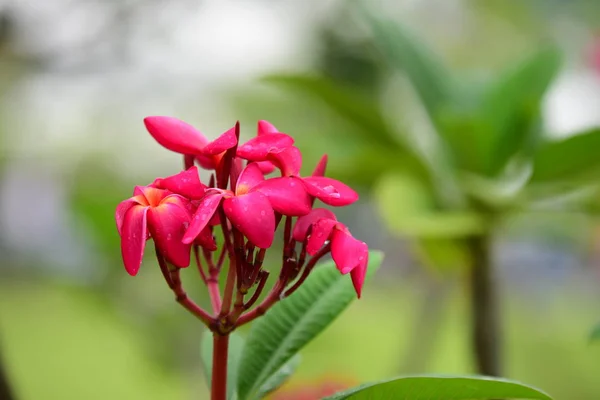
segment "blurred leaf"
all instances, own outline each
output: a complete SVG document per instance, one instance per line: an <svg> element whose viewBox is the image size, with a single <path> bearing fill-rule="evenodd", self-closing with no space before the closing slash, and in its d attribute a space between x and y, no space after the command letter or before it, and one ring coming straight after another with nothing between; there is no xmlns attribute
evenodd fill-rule
<svg viewBox="0 0 600 400"><path fill-rule="evenodd" d="M495 399L501 398L524 399L553 400L550 396L536 388L516 382L499 378L481 377L453 377L431 376L415 376L413 377L403 377L371 384L367 384L326 398L325 400L336 400L351 399L355 400L364 399L374 400L385 399L434 400L454 400Z"/></svg>
<svg viewBox="0 0 600 400"><path fill-rule="evenodd" d="M365 2L359 1L360 8L372 31L375 44L393 66L404 72L420 99L432 122L438 127L438 112L447 101L450 96L450 77L441 61L437 60L427 47L423 44L399 23L374 16L368 9Z"/></svg>
<svg viewBox="0 0 600 400"><path fill-rule="evenodd" d="M300 288L290 297L278 303L263 317L254 323L247 338L247 344L244 349L239 369L238 393L240 400L256 399L265 383L302 348L326 328L356 297L352 283L348 276L342 276L331 261L316 268ZM372 251L369 258L368 276L373 275L380 265L383 256L380 252Z"/></svg>
<svg viewBox="0 0 600 400"><path fill-rule="evenodd" d="M267 395L277 389L287 381L296 370L302 360L300 354L295 354L293 357L268 379L261 387L257 396L258 399L262 399Z"/></svg>
<svg viewBox="0 0 600 400"><path fill-rule="evenodd" d="M594 342L600 339L600 323L596 325L590 333L590 334L589 338L590 342Z"/></svg>
<svg viewBox="0 0 600 400"><path fill-rule="evenodd" d="M433 201L431 193L420 181L409 175L398 172L394 172L385 175L378 181L374 190L374 197L378 206L384 222L393 233L422 238L452 238L466 236L482 232L485 228L485 221L476 213L465 210L445 211L437 208Z"/></svg>
<svg viewBox="0 0 600 400"><path fill-rule="evenodd" d="M329 79L322 77L295 75L273 75L264 78L266 82L272 83L282 87L285 87L308 94L322 101L340 116L361 128L364 132L363 138L378 144L395 147L402 152L402 147L395 135L381 114L378 106L371 101L364 100L360 93L337 84Z"/></svg>
<svg viewBox="0 0 600 400"><path fill-rule="evenodd" d="M475 174L465 172L460 175L460 181L462 185L462 189L473 199L483 204L489 209L503 210L513 206L518 201L532 174L532 168L531 163L515 159L507 165L502 174L494 179Z"/></svg>
<svg viewBox="0 0 600 400"><path fill-rule="evenodd" d="M444 271L462 269L470 265L468 251L465 247L463 241L451 238L429 238L420 238L417 242L417 251L424 265L435 270L439 270Z"/></svg>
<svg viewBox="0 0 600 400"><path fill-rule="evenodd" d="M494 175L501 171L511 157L518 153L520 149L527 147L531 150L538 132L537 123L540 116L541 103L548 88L559 71L561 64L561 55L557 48L545 48L520 63L514 68L503 74L491 87L483 99L482 112L483 117L490 128L489 135L482 136L479 140L483 141L485 168L487 174Z"/></svg>
<svg viewBox="0 0 600 400"><path fill-rule="evenodd" d="M245 341L243 337L235 332L231 333L229 338L227 378L227 398L231 400L236 398L235 390L237 385L238 371L238 367L244 347ZM210 388L212 376L213 335L211 331L206 330L202 337L201 344L201 356L207 384Z"/></svg>
<svg viewBox="0 0 600 400"><path fill-rule="evenodd" d="M588 131L568 137L568 138L547 142L541 145L534 156L533 172L532 181L534 182L549 181L574 180L596 171L600 168L600 158L597 151L600 147L600 128L595 128Z"/></svg>

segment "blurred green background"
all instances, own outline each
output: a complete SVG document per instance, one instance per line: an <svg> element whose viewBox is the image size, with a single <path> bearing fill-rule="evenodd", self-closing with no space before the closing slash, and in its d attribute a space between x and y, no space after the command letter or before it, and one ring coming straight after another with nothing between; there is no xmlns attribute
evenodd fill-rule
<svg viewBox="0 0 600 400"><path fill-rule="evenodd" d="M151 257L134 280L123 270L113 215L116 204L130 195L133 187L179 171L181 158L159 147L143 129L142 118L148 115L171 115L192 123L213 138L240 119L244 137L254 135L257 119L266 119L298 140L307 173L325 151L330 158L329 174L360 190L361 200L338 214L356 236L387 253L384 267L347 312L303 351L303 362L289 389L332 381L348 385L408 373L473 373L474 369L469 342L468 271L471 237L489 239L502 320L504 375L542 388L559 399L600 399L600 344L589 344L588 333L600 319L600 228L598 220L600 156L600 2L581 0L409 0L366 2L347 1L87 0L7 0L0 3L0 341L0 356L17 399L208 399L200 365L199 339L203 329L174 302ZM206 297L192 271L185 271L188 290L206 305Z"/></svg>

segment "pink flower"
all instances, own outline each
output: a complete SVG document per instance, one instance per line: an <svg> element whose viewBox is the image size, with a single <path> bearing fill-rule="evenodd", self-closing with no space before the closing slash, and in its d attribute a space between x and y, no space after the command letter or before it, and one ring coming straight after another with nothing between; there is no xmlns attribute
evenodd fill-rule
<svg viewBox="0 0 600 400"><path fill-rule="evenodd" d="M204 229L222 204L225 215L232 223L242 233L255 245L260 248L269 248L273 242L275 227L275 211L284 215L298 216L307 214L310 210L310 199L303 187L292 178L283 177L265 180L260 167L255 163L251 163L240 173L235 190L210 189L198 206L188 230L183 238L184 242L189 243Z"/></svg>
<svg viewBox="0 0 600 400"><path fill-rule="evenodd" d="M117 228L121 238L121 251L125 267L128 273L133 276L137 274L142 261L146 241L149 237L153 238L158 249L170 263L178 267L188 267L190 260L190 245L182 243L182 238L186 228L190 221L191 217L188 207L188 200L181 196L157 188L137 186L134 191L134 196L122 202L117 206L116 213Z"/></svg>
<svg viewBox="0 0 600 400"><path fill-rule="evenodd" d="M298 219L293 231L293 238L297 241L302 242L306 242L306 249L309 255L313 255L317 253L329 239L331 243L331 254L337 268L342 274L346 274L350 272L353 284L360 299L361 291L365 279L368 261L368 248L367 244L354 238L346 226L338 221L334 214L330 210L319 208L311 210L311 213Z"/></svg>
<svg viewBox="0 0 600 400"><path fill-rule="evenodd" d="M189 124L175 118L162 116L153 116L144 118L144 123L148 131L159 144L172 151L185 155L193 155L203 168L210 169L215 169L221 160L225 151L234 147L237 143L236 132L239 128L237 124L210 143L202 133Z"/></svg>
<svg viewBox="0 0 600 400"><path fill-rule="evenodd" d="M282 176L295 177L301 180L310 195L331 206L344 206L354 203L358 198L358 194L351 188L339 181L324 176L327 162L327 155L323 157L312 176L301 178L299 174L302 162L302 157L298 148L293 145L294 141L290 136L282 133L274 133L277 129L266 121L259 122L259 135L238 147L237 156L255 162L270 162L281 170Z"/></svg>

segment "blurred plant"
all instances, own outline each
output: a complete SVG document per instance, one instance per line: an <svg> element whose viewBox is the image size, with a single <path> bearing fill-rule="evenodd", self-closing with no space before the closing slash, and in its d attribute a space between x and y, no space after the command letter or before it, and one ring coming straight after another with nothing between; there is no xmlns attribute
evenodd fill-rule
<svg viewBox="0 0 600 400"><path fill-rule="evenodd" d="M561 54L554 46L544 46L526 59L483 84L470 78L458 81L429 49L398 23L379 17L363 6L359 16L370 28L373 44L393 73L400 73L408 82L417 107L415 120L408 120L408 111L400 114L397 103L390 106L378 104L376 95L342 84L331 78L315 75L272 75L266 80L290 91L305 93L322 101L332 111L353 126L353 141L361 149L345 172L359 177L359 182L372 186L375 199L391 231L401 236L414 238L428 262L440 268L468 267L472 324L472 347L478 372L488 375L501 375L501 321L493 269L492 244L494 235L505 216L512 212L530 208L554 210L588 206L590 196L598 189L594 180L600 171L600 160L595 154L600 142L600 128L578 133L563 139L554 140L545 135L541 115L542 99L560 68ZM380 97L388 94L396 80L381 83Z"/></svg>

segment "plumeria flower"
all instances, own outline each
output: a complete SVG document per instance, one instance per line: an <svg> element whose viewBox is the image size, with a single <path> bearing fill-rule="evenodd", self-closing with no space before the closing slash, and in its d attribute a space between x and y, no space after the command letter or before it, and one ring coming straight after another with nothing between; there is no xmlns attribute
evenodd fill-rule
<svg viewBox="0 0 600 400"><path fill-rule="evenodd" d="M237 143L236 129L239 130L238 124L225 132L216 139L211 142L199 131L189 124L175 118L162 116L152 116L144 119L144 123L148 131L156 141L164 147L170 150L181 154L194 156L201 166L206 169L216 169L220 162L226 150L234 147Z"/></svg>
<svg viewBox="0 0 600 400"><path fill-rule="evenodd" d="M331 255L339 271L343 274L351 273L352 281L358 296L360 298L362 287L365 279L368 261L368 248L367 244L354 238L346 226L337 220L336 216L332 211L322 208L317 208L312 210L309 214L298 219L293 231L293 238L299 242L306 242L306 249L308 254L313 255L317 253L329 239L331 246Z"/></svg>
<svg viewBox="0 0 600 400"><path fill-rule="evenodd" d="M121 238L121 251L125 267L128 273L133 276L137 274L141 264L146 242L148 238L152 237L158 249L170 263L178 267L188 267L190 260L190 244L183 244L182 240L186 227L190 224L191 216L188 207L188 200L181 196L168 191L146 186L137 186L134 191L134 196L120 203L116 210L116 218L117 228Z"/></svg>
<svg viewBox="0 0 600 400"><path fill-rule="evenodd" d="M207 225L217 211L221 201L225 215L232 223L241 232L256 246L264 249L270 247L274 238L275 224L275 212L285 215L293 216L306 215L310 210L310 198L300 183L291 178L284 177L265 180L263 173L257 164L251 163L242 172L239 177L234 191L213 188L209 190L200 203L189 227L183 239L184 243L190 243Z"/></svg>
<svg viewBox="0 0 600 400"><path fill-rule="evenodd" d="M290 136L282 133L274 133L277 129L271 124L262 120L262 127L259 131L259 135L238 147L237 156L253 162L270 162L281 170L282 176L293 177L301 180L310 195L317 198L326 204L333 206L346 206L358 200L358 194L351 188L339 181L324 176L327 159L325 155L311 177L300 177L299 173L302 162L302 157L298 148L293 145L294 141Z"/></svg>

